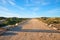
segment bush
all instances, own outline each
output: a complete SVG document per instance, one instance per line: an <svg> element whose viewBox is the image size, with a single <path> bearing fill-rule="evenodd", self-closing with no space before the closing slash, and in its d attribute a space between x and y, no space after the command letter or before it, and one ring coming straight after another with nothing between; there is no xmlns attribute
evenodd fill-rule
<svg viewBox="0 0 60 40"><path fill-rule="evenodd" d="M7 18L3 19L5 18L3 17L0 18L2 21L2 19L6 20L1 24L0 23L0 27L2 27L8 25L13 25L17 23L24 21L22 20L27 20L29 18L16 18L18 17Z"/></svg>

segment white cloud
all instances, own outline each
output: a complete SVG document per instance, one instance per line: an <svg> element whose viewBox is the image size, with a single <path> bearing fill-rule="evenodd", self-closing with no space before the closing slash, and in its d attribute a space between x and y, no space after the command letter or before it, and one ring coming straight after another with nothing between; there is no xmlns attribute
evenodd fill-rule
<svg viewBox="0 0 60 40"><path fill-rule="evenodd" d="M9 3L14 6L15 5L16 5L13 0L8 0Z"/></svg>
<svg viewBox="0 0 60 40"><path fill-rule="evenodd" d="M2 7L0 5L0 16L11 17L19 17L19 14L13 13L9 11L11 10L6 9L8 8Z"/></svg>
<svg viewBox="0 0 60 40"><path fill-rule="evenodd" d="M1 0L2 2L2 3L6 4L6 0Z"/></svg>
<svg viewBox="0 0 60 40"><path fill-rule="evenodd" d="M15 0L12 0L8 1L12 6L20 10L21 12L21 10L25 10L23 7L16 5Z"/></svg>
<svg viewBox="0 0 60 40"><path fill-rule="evenodd" d="M57 3L60 2L60 0L26 0L26 2L25 6L39 6L39 5L43 6L50 5L53 1L53 3Z"/></svg>
<svg viewBox="0 0 60 40"><path fill-rule="evenodd" d="M9 16L9 17L15 16L15 17L19 17L20 16L19 13L18 14L16 13L11 12L10 10L2 6L0 6L0 16L7 16L7 17ZM16 5L15 0L3 0L4 1L0 0L0 1L2 5L6 5L9 4L9 5L12 5L12 7L15 7L15 8L20 11L20 14L22 12L25 10L23 7ZM6 2L4 3L4 2ZM3 3L3 4L2 3ZM6 3L6 4L5 3Z"/></svg>
<svg viewBox="0 0 60 40"><path fill-rule="evenodd" d="M7 5L7 4L12 5L12 7L14 7L21 11L21 10L25 10L23 7L17 5L17 6L15 0L4 0L3 1L1 0L1 3L3 3L4 5ZM6 3L6 4L5 4Z"/></svg>
<svg viewBox="0 0 60 40"><path fill-rule="evenodd" d="M3 5L7 4L6 3L6 0L0 0L0 4Z"/></svg>
<svg viewBox="0 0 60 40"><path fill-rule="evenodd" d="M32 6L38 6L42 5L43 6L51 4L50 3L50 2L43 0L26 0L26 2L25 6L29 6L27 7Z"/></svg>
<svg viewBox="0 0 60 40"><path fill-rule="evenodd" d="M35 4L36 5L48 5L50 3L45 1L45 0L32 0L31 2Z"/></svg>
<svg viewBox="0 0 60 40"><path fill-rule="evenodd" d="M29 1L31 0L25 0L25 5L23 6L32 6L32 3L31 5Z"/></svg>
<svg viewBox="0 0 60 40"><path fill-rule="evenodd" d="M15 0L0 0L0 4L3 5L12 4L10 5L15 5L14 1L15 3Z"/></svg>
<svg viewBox="0 0 60 40"><path fill-rule="evenodd" d="M8 9L0 6L0 10L4 11L8 11Z"/></svg>
<svg viewBox="0 0 60 40"><path fill-rule="evenodd" d="M21 11L26 9L20 6L16 6L18 5L14 6L15 7Z"/></svg>
<svg viewBox="0 0 60 40"><path fill-rule="evenodd" d="M12 13L3 11L1 11L0 14L0 16L9 17L19 17L19 15L17 14Z"/></svg>

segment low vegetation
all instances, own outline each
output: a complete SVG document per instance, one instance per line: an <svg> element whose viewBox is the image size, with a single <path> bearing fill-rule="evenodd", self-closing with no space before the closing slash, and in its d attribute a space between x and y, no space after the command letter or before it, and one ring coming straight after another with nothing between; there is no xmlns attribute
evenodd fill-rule
<svg viewBox="0 0 60 40"><path fill-rule="evenodd" d="M37 19L47 24L48 26L48 27L52 28L56 30L60 30L60 17L42 17Z"/></svg>
<svg viewBox="0 0 60 40"><path fill-rule="evenodd" d="M8 25L14 25L14 24L22 22L23 20L27 20L29 18L20 18L14 17L10 18L0 17L0 27L2 27Z"/></svg>
<svg viewBox="0 0 60 40"><path fill-rule="evenodd" d="M53 18L49 17L40 17L42 18L37 18L40 20L44 22L44 23L51 24L60 24L60 18L58 17L51 17Z"/></svg>

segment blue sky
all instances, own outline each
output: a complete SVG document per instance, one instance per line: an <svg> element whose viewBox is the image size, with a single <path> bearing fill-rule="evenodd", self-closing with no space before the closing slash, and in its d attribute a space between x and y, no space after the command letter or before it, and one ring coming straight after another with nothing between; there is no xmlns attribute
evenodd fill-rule
<svg viewBox="0 0 60 40"><path fill-rule="evenodd" d="M0 0L0 18L1 16L6 17L21 17L25 18L25 17L29 18L38 17L60 17L60 0Z"/></svg>

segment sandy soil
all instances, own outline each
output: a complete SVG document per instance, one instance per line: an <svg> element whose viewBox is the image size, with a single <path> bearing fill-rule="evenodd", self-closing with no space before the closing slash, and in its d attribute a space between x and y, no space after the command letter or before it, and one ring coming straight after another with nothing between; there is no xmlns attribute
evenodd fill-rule
<svg viewBox="0 0 60 40"><path fill-rule="evenodd" d="M36 19L32 19L28 21L23 23L24 24L20 25L17 27L11 29L2 35L0 36L0 40L60 40L60 32L55 30L51 30L48 26L44 25L46 24Z"/></svg>

